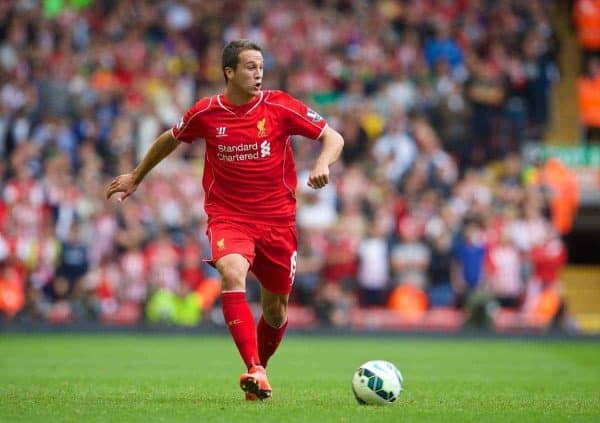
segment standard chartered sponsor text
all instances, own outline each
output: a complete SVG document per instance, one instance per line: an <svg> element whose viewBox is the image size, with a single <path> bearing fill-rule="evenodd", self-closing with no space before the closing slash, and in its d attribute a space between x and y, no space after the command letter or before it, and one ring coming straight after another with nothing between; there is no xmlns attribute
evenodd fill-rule
<svg viewBox="0 0 600 423"><path fill-rule="evenodd" d="M250 160L258 160L261 156L259 152L259 143L242 143L235 145L229 145L217 144L217 157L219 160L232 162Z"/></svg>

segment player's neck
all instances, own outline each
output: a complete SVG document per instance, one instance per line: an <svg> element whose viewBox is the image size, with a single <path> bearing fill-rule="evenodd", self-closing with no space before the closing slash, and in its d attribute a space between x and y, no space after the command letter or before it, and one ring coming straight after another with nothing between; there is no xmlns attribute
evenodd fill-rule
<svg viewBox="0 0 600 423"><path fill-rule="evenodd" d="M228 85L225 89L224 96L227 101L231 104L235 106L241 106L248 103L252 101L255 96L243 91L235 89Z"/></svg>

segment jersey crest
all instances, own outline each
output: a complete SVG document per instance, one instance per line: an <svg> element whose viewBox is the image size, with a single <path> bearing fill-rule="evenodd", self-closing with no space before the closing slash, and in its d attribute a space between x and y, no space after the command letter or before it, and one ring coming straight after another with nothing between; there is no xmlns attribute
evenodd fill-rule
<svg viewBox="0 0 600 423"><path fill-rule="evenodd" d="M257 122L258 135L259 139L261 137L265 137L266 135L266 128L265 130L266 122L266 118L263 117L262 119Z"/></svg>

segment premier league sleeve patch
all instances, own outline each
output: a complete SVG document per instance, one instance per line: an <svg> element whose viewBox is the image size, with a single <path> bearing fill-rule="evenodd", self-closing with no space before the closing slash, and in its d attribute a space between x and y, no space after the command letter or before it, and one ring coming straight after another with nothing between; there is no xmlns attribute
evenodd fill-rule
<svg viewBox="0 0 600 423"><path fill-rule="evenodd" d="M322 118L319 114L310 108L308 108L306 113L307 117L315 123L319 122Z"/></svg>

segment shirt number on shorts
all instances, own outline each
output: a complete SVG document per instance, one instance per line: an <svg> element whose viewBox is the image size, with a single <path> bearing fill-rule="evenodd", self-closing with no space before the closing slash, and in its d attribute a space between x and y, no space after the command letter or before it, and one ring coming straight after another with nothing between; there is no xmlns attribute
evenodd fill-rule
<svg viewBox="0 0 600 423"><path fill-rule="evenodd" d="M290 258L290 272L289 277L292 285L294 282L295 275L297 266L297 251L294 251Z"/></svg>

